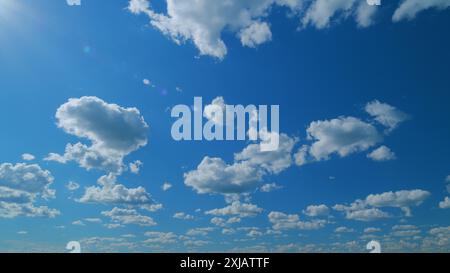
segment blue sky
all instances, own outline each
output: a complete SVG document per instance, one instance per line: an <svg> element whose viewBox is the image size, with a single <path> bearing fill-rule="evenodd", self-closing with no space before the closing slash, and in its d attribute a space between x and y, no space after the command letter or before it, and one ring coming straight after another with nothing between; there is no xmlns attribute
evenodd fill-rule
<svg viewBox="0 0 450 273"><path fill-rule="evenodd" d="M63 252L68 241L80 241L83 251L126 252L185 251L366 252L365 246L371 240L379 240L384 251L450 251L450 184L449 153L450 52L448 0L435 0L418 7L415 0L383 2L376 8L362 1L345 0L335 1L257 1L244 4L232 0L229 8L213 0L207 5L183 5L181 1L152 1L113 1L109 4L86 0L70 5L65 1L0 0L0 119L3 129L0 135L0 251L42 251ZM278 151L266 154L254 150L251 141L174 141L170 135L173 120L169 109L178 104L192 105L195 96L202 97L205 105L220 97L228 104L280 105L281 146ZM241 184L232 195L222 192L220 185ZM137 161L143 164L133 172L129 164ZM245 166L251 175L246 175L237 166ZM72 151L65 150L68 143L74 145Z"/></svg>

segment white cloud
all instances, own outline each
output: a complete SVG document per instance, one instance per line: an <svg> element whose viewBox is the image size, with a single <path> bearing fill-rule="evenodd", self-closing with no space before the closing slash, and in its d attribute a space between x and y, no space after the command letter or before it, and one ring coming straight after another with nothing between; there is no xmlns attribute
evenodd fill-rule
<svg viewBox="0 0 450 273"><path fill-rule="evenodd" d="M91 203L114 204L137 206L145 209L153 204L153 201L150 195L145 188L141 187L133 188L127 188L123 185L118 183L115 176L111 174L100 177L97 182L100 186L93 186L86 188L85 193L78 201L82 203Z"/></svg>
<svg viewBox="0 0 450 273"><path fill-rule="evenodd" d="M172 189L172 184L171 184L167 182L165 182L161 187L163 191L168 191L171 187Z"/></svg>
<svg viewBox="0 0 450 273"><path fill-rule="evenodd" d="M194 190L201 194L207 193L238 194L254 190L265 175L273 174L277 174L286 169L292 165L292 151L295 144L296 140L284 134L280 134L280 144L278 149L274 151L266 152L261 151L259 144L250 144L245 149L234 156L234 163L230 165L220 158L215 158L205 157L198 166L197 169L184 174L185 182L186 185L194 188Z"/></svg>
<svg viewBox="0 0 450 273"><path fill-rule="evenodd" d="M320 205L311 205L306 208L303 212L306 215L311 217L324 216L328 215L329 213L329 209L326 205L322 204Z"/></svg>
<svg viewBox="0 0 450 273"><path fill-rule="evenodd" d="M223 229L222 230L222 234L227 235L231 235L235 233L236 231L234 229L230 228L225 228Z"/></svg>
<svg viewBox="0 0 450 273"><path fill-rule="evenodd" d="M324 227L327 221L321 220L315 220L307 222L300 221L300 217L296 214L292 214L290 215L280 212L273 211L269 213L268 217L273 226L271 227L275 230L286 230L293 229L308 230L312 230L319 229Z"/></svg>
<svg viewBox="0 0 450 273"><path fill-rule="evenodd" d="M269 152L265 151L261 151L260 144L251 144L249 145L239 153L235 154L235 162L241 162L247 165L252 166L259 169L264 172L272 174L278 174L288 168L292 165L292 156L291 154L295 144L297 143L297 139L290 137L284 134L280 134L279 139L280 141L278 149Z"/></svg>
<svg viewBox="0 0 450 273"><path fill-rule="evenodd" d="M50 172L42 169L39 165L35 164L30 165L23 163L16 164L6 163L0 164L0 217L7 218L13 218L18 216L37 217L55 217L59 215L59 211L45 206L35 207L34 204L39 197L47 200L51 198L55 198L55 190L51 189L50 187L54 180Z"/></svg>
<svg viewBox="0 0 450 273"><path fill-rule="evenodd" d="M341 117L332 120L316 121L311 123L307 130L308 138L309 139L314 141L309 148L308 153L314 161L328 160L332 154L338 154L341 158L353 153L364 151L375 145L382 140L382 137L374 126L359 119L354 117ZM302 147L296 157L297 164L302 163L304 164L305 158L305 147Z"/></svg>
<svg viewBox="0 0 450 273"><path fill-rule="evenodd" d="M70 6L80 6L81 4L81 0L66 0L66 3Z"/></svg>
<svg viewBox="0 0 450 273"><path fill-rule="evenodd" d="M374 18L378 8L376 6L364 4L359 4L356 10L355 19L359 27L368 27L374 24Z"/></svg>
<svg viewBox="0 0 450 273"><path fill-rule="evenodd" d="M225 216L236 215L240 217L253 217L259 214L264 210L253 204L246 203L242 203L238 201L234 201L233 203L223 208L210 210L211 211L207 211L204 213L208 215L221 216Z"/></svg>
<svg viewBox="0 0 450 273"><path fill-rule="evenodd" d="M372 194L366 197L365 204L376 207L397 207L401 208L403 207L418 206L422 204L431 194L427 191L417 189L415 190L403 190L395 192L387 192L380 194Z"/></svg>
<svg viewBox="0 0 450 273"><path fill-rule="evenodd" d="M150 80L145 78L144 80L143 78L143 84L148 86L151 85L151 81Z"/></svg>
<svg viewBox="0 0 450 273"><path fill-rule="evenodd" d="M391 216L386 212L379 210L381 209L375 208L372 208L368 209L364 209L352 211L348 211L346 214L346 218L351 220L366 221L373 221L386 218L388 218Z"/></svg>
<svg viewBox="0 0 450 273"><path fill-rule="evenodd" d="M241 218L236 216L232 217L231 217L227 220L223 218L218 217L214 217L209 221L213 224L220 227L225 227L225 226L241 222Z"/></svg>
<svg viewBox="0 0 450 273"><path fill-rule="evenodd" d="M131 0L129 1L128 10L133 13L138 14L142 12L146 12L149 9L150 5L149 1L147 0Z"/></svg>
<svg viewBox="0 0 450 273"><path fill-rule="evenodd" d="M57 125L67 133L78 137L88 139L91 143L91 147L81 143L71 144L66 145L65 155L59 155L54 153L50 153L46 160L55 161L62 163L70 161L76 161L80 166L89 170L94 168L110 172L120 173L126 168L123 163L123 158L130 153L147 144L147 136L148 126L137 108L124 108L116 104L109 104L96 97L82 97L77 99L73 98L59 107L56 113Z"/></svg>
<svg viewBox="0 0 450 273"><path fill-rule="evenodd" d="M392 18L394 22L400 21L405 19L409 20L414 19L419 12L429 9L433 8L438 9L445 9L450 7L450 0L425 0L427 1L419 0L404 0L401 4L396 10Z"/></svg>
<svg viewBox="0 0 450 273"><path fill-rule="evenodd" d="M339 233L352 233L356 231L354 229L342 226L337 228L336 228L334 232Z"/></svg>
<svg viewBox="0 0 450 273"><path fill-rule="evenodd" d="M242 45L249 47L255 48L259 45L269 41L272 39L272 34L269 25L265 22L255 22L248 26L247 28L243 29L239 32L239 36L241 40Z"/></svg>
<svg viewBox="0 0 450 273"><path fill-rule="evenodd" d="M222 59L227 53L227 48L221 36L225 29L237 34L240 38L243 45L252 47L267 41L271 38L269 25L262 20L267 16L272 6L276 5L288 7L295 12L301 8L303 0L269 0L245 1L233 0L225 1L195 0L167 0L167 14L157 13L150 9L148 1L138 0L131 0L129 6L129 10L135 14L144 13L149 16L151 25L166 35L179 44L185 41L189 40L193 42L199 50L201 55L209 55Z"/></svg>
<svg viewBox="0 0 450 273"><path fill-rule="evenodd" d="M360 27L365 27L371 25L376 8L368 5L366 1L350 0L316 0L311 2L312 3L307 10L302 20L303 26L312 25L319 29L329 27L332 21L336 19L345 19L345 17L354 16L356 21Z"/></svg>
<svg viewBox="0 0 450 273"><path fill-rule="evenodd" d="M311 122L306 131L307 135L307 140L313 142L310 144L305 144L300 147L294 155L296 165L301 166L313 162L325 160L329 160L332 155L336 154L341 157L345 157L354 153L366 151L383 141L384 136L377 129L374 125L359 118L348 116L342 116L329 120L319 120ZM389 128L385 131L389 132L396 128L399 124L408 118L408 116L394 107L390 105L374 100L366 105L365 110L378 122ZM368 154L369 158L380 161L385 160L390 160L395 158L395 154L386 146L382 146Z"/></svg>
<svg viewBox="0 0 450 273"><path fill-rule="evenodd" d="M78 183L71 181L66 184L66 188L70 191L74 191L78 189L79 189L80 185Z"/></svg>
<svg viewBox="0 0 450 273"><path fill-rule="evenodd" d="M204 228L197 228L191 229L186 232L186 235L191 236L207 236L210 232L214 231L214 228L208 227Z"/></svg>
<svg viewBox="0 0 450 273"><path fill-rule="evenodd" d="M434 228L430 229L429 233L433 235L443 235L450 236L450 226L446 227L442 227Z"/></svg>
<svg viewBox="0 0 450 273"><path fill-rule="evenodd" d="M102 223L102 220L99 218L86 218L83 220L90 223L94 223L98 224Z"/></svg>
<svg viewBox="0 0 450 273"><path fill-rule="evenodd" d="M308 156L309 146L307 145L302 145L294 155L295 163L297 166L301 166L307 164L308 162Z"/></svg>
<svg viewBox="0 0 450 273"><path fill-rule="evenodd" d="M261 186L260 191L263 192L267 192L265 193L271 192L275 190L280 189L283 187L275 183L269 183L267 184L263 184L265 185Z"/></svg>
<svg viewBox="0 0 450 273"><path fill-rule="evenodd" d="M113 222L123 225L128 225L130 224L142 226L155 226L156 224L154 220L151 217L142 215L138 213L135 209L123 209L115 207L110 211L104 211L103 210L102 215L109 217L110 217Z"/></svg>
<svg viewBox="0 0 450 273"><path fill-rule="evenodd" d="M35 159L35 156L31 154L27 153L23 153L25 154L22 154L22 159L26 161L31 161Z"/></svg>
<svg viewBox="0 0 450 273"><path fill-rule="evenodd" d="M250 230L247 234L247 236L252 237L259 237L263 235L264 234L260 231L255 229Z"/></svg>
<svg viewBox="0 0 450 273"><path fill-rule="evenodd" d="M236 0L221 1L201 0L166 0L167 7L166 12L157 13L153 10L148 0L129 0L128 10L135 14L144 14L148 16L151 25L179 45L189 40L196 46L201 55L207 55L222 59L226 56L228 49L221 35L228 32L234 34L240 39L242 46L255 47L272 39L272 33L268 19L274 7L285 7L289 17L294 18L300 22L303 27L312 26L318 29L323 29L349 18L354 19L358 27L367 27L373 24L378 7L369 5L366 0L250 0L246 1ZM449 0L404 0L397 9L393 17L394 22L404 19L412 19L420 11L431 8L444 9L450 6Z"/></svg>
<svg viewBox="0 0 450 273"><path fill-rule="evenodd" d="M226 105L223 97L216 97L212 102L204 107L204 112L203 114L205 118L209 120L214 122L214 124L222 126L224 122L225 114L224 116Z"/></svg>
<svg viewBox="0 0 450 273"><path fill-rule="evenodd" d="M411 216L411 206L420 206L431 194L426 191L417 189L415 190L404 190L393 192L392 191L379 194L370 194L363 200L358 199L348 206L339 204L333 207L334 210L345 212L346 218L361 221L372 221L391 217L388 213L381 210L378 208L390 207L399 208L404 212L407 217Z"/></svg>
<svg viewBox="0 0 450 273"><path fill-rule="evenodd" d="M364 233L374 233L382 231L380 230L382 229L371 227L367 228L365 228L364 231Z"/></svg>
<svg viewBox="0 0 450 273"><path fill-rule="evenodd" d="M367 157L375 161L387 161L396 159L396 157L395 153L390 150L391 149L383 145L376 149L367 155Z"/></svg>
<svg viewBox="0 0 450 273"><path fill-rule="evenodd" d="M218 217L214 217L209 221L213 224L217 226L223 227L226 226L226 222L225 219Z"/></svg>
<svg viewBox="0 0 450 273"><path fill-rule="evenodd" d="M144 243L149 244L171 244L176 243L178 236L172 232L160 232L150 231L152 232L147 232L146 231L145 236L150 238L144 241Z"/></svg>
<svg viewBox="0 0 450 273"><path fill-rule="evenodd" d="M143 164L140 160L136 160L136 161L129 163L130 172L136 174L138 174L140 170L140 169L143 165Z"/></svg>
<svg viewBox="0 0 450 273"><path fill-rule="evenodd" d="M173 218L183 220L193 220L194 218L195 217L189 214L187 214L183 212L178 212L173 215Z"/></svg>
<svg viewBox="0 0 450 273"><path fill-rule="evenodd" d="M387 128L388 132L393 130L398 127L398 125L408 119L408 115L394 107L388 104L379 102L377 99L373 101L368 103L365 107L365 111L369 114L378 122Z"/></svg>
<svg viewBox="0 0 450 273"><path fill-rule="evenodd" d="M421 232L416 226L412 225L396 225L392 227L392 235L398 237L408 237L417 235L421 233Z"/></svg>
<svg viewBox="0 0 450 273"><path fill-rule="evenodd" d="M73 225L81 226L85 226L84 222L80 220L75 220L77 221L73 221L72 224Z"/></svg>
<svg viewBox="0 0 450 273"><path fill-rule="evenodd" d="M450 199L449 197L445 197L445 199L439 203L439 207L442 209L449 209L450 207Z"/></svg>

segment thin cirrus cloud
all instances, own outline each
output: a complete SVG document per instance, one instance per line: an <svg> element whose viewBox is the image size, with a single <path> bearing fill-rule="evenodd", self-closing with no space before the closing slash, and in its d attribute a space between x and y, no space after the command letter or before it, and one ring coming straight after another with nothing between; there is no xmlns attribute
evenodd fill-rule
<svg viewBox="0 0 450 273"><path fill-rule="evenodd" d="M178 44L188 41L192 41L198 49L201 55L207 55L222 59L226 56L228 49L221 35L226 31L234 33L244 46L253 48L272 40L272 34L268 17L274 7L284 7L288 12L289 16L299 21L300 28L312 26L318 29L324 29L337 22L350 18L354 20L358 27L368 27L374 24L374 19L380 7L369 5L365 0L276 0L246 1L234 0L230 1L190 0L166 0L167 6L167 13L158 13L153 10L148 0L129 0L128 9L132 14L146 14L150 20L150 24L155 28ZM402 0L391 18L394 22L415 18L417 14L424 10L431 9L444 9L450 6L450 0Z"/></svg>

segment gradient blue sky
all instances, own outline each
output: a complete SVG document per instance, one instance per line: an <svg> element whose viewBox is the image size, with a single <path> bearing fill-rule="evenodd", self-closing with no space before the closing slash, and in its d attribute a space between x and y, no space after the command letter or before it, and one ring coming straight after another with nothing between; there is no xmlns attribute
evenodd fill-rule
<svg viewBox="0 0 450 273"><path fill-rule="evenodd" d="M221 58L202 53L190 38L179 45L150 24L147 14L134 14L127 9L128 1L82 1L80 6L70 6L63 0L0 0L0 122L3 128L0 134L0 164L37 164L55 178L50 188L56 190L55 197L46 200L39 195L33 197L32 204L58 210L56 217L11 216L8 210L15 201L0 199L1 251L64 251L67 241L80 240L84 251L322 251L365 252L365 245L372 239L380 240L385 251L450 251L450 201L444 204L450 177L449 161L450 73L449 10L431 7L408 19L393 22L392 16L402 1L383 1L369 27L360 27L352 17L355 7L337 12L327 27L299 23L308 11L309 2L297 13L276 5L255 20L270 24L271 40L252 48L242 46L235 29L223 29L221 36L228 50ZM280 127L282 133L298 141L287 156L293 160L279 173L269 173L254 184L249 193L233 198L235 205L259 207L254 215L224 213L220 218L226 221L232 217L240 217L240 223L215 224L210 221L215 216L204 212L232 205L221 193L200 194L185 183L184 174L196 169L204 157L217 157L232 165L234 156L251 143L243 141L227 142L177 142L171 139L170 131L173 121L168 110L176 104L192 105L194 96L201 96L206 104L222 96L227 104L280 104ZM84 203L79 201L87 187L96 186L98 178L109 173L103 170L87 170L72 161L62 164L44 159L51 153L63 154L66 144L79 142L89 145L89 140L69 134L57 126L56 110L71 98L79 98L92 95L109 104L117 104L124 108L136 107L149 126L148 144L124 156L125 165L138 159L144 163L137 175L126 170L117 176L117 182L130 189L143 186L155 204L163 204L162 210L150 212L132 204L96 202ZM294 156L302 145L311 145L315 141L307 138L306 130L313 121L324 122L341 117L355 117L364 124L376 128L384 140L342 156L330 152L328 161L311 159L303 166L295 164ZM376 100L409 116L390 132L365 111L366 105ZM101 213L114 208L134 210L140 215L151 217L156 225L150 226L121 222ZM364 208L339 212L334 205L350 204L356 200L392 191L397 198L381 205L365 204ZM380 161L371 160L367 155L384 144L395 154L395 159ZM364 209L390 216L361 221L347 215ZM318 216L306 216L308 205L327 205L328 212ZM394 192L420 190L423 196L410 200L402 200ZM152 1L152 10L166 14L166 1ZM0 187L18 190L8 183L9 175L0 171ZM272 212L282 213L283 220L279 226L268 216ZM261 192L261 186L275 182L280 187L270 192ZM178 211L190 215L189 219L177 219L173 217ZM66 186L71 180L81 187L71 192ZM22 158L23 153L33 154L36 158L28 162ZM407 216L400 206L409 206L413 215ZM436 1L436 6L447 7L450 2ZM161 189L165 181L173 186L168 190ZM339 139L339 143L351 143L351 139ZM108 229L110 223L123 225ZM303 229L309 223L317 226ZM328 136L345 138L351 135ZM143 84L147 78L152 85Z"/></svg>

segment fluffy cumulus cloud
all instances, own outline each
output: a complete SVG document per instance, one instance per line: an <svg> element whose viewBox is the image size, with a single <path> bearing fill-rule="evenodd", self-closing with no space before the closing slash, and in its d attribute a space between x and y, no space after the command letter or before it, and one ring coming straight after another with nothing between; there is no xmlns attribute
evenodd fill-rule
<svg viewBox="0 0 450 273"><path fill-rule="evenodd" d="M223 58L227 53L227 48L222 38L222 33L226 30L236 34L240 38L242 45L252 47L261 44L270 40L272 35L268 23L264 21L268 14L271 7L275 5L288 7L291 11L298 12L302 6L303 0L254 0L246 1L232 0L228 1L208 0L167 0L167 13L157 13L152 10L148 1L138 0L131 0L129 3L129 10L135 14L144 13L150 18L151 25L178 43L189 40L193 42L202 55L209 55L219 58Z"/></svg>
<svg viewBox="0 0 450 273"><path fill-rule="evenodd" d="M389 218L390 216L388 213L376 208L371 208L367 209L363 209L352 211L348 211L346 214L346 218L351 220L364 221L373 221L386 218Z"/></svg>
<svg viewBox="0 0 450 273"><path fill-rule="evenodd" d="M372 194L366 197L365 203L370 206L379 207L396 207L403 208L413 206L418 206L422 204L431 194L427 191L417 189L415 190L404 190L393 192L392 191L379 194Z"/></svg>
<svg viewBox="0 0 450 273"><path fill-rule="evenodd" d="M253 204L246 203L242 203L239 201L234 201L234 202L227 206L223 208L210 210L211 211L207 211L204 213L208 215L221 216L238 216L242 218L245 217L252 217L256 216L264 210Z"/></svg>
<svg viewBox="0 0 450 273"><path fill-rule="evenodd" d="M205 118L213 122L217 125L221 125L222 126L224 122L226 105L223 97L217 97L210 103L212 104L205 105L204 110L204 114L203 114Z"/></svg>
<svg viewBox="0 0 450 273"><path fill-rule="evenodd" d="M449 197L445 197L445 199L439 203L439 207L442 209L449 209L450 207L450 199Z"/></svg>
<svg viewBox="0 0 450 273"><path fill-rule="evenodd" d="M173 218L183 220L193 220L194 218L195 217L191 215L184 212L178 212L173 215Z"/></svg>
<svg viewBox="0 0 450 273"><path fill-rule="evenodd" d="M81 4L81 0L66 0L66 3L70 6L80 6Z"/></svg>
<svg viewBox="0 0 450 273"><path fill-rule="evenodd" d="M77 200L78 202L85 203L91 203L112 204L134 206L146 209L151 211L154 210L154 202L149 194L144 187L128 188L117 182L116 176L109 174L97 179L98 186L87 187L83 196Z"/></svg>
<svg viewBox="0 0 450 273"><path fill-rule="evenodd" d="M139 214L135 209L123 209L115 207L110 211L103 211L102 214L103 215L110 218L113 222L122 225L128 225L133 224L131 225L147 226L145 227L151 226L155 226L156 224L154 220L151 217Z"/></svg>
<svg viewBox="0 0 450 273"><path fill-rule="evenodd" d="M0 217L9 218L13 218L17 216L38 217L48 217L52 218L58 215L60 211L43 206L34 206L39 198L47 200L55 197L55 191L50 187L54 180L50 172L42 169L39 165L35 164L30 165L22 163L17 164L3 163L0 166Z"/></svg>
<svg viewBox="0 0 450 273"><path fill-rule="evenodd" d="M391 149L383 145L373 151L367 155L367 157L375 161L386 161L393 160L396 158L395 153L390 150Z"/></svg>
<svg viewBox="0 0 450 273"><path fill-rule="evenodd" d="M75 144L67 144L64 155L59 155L52 152L45 160L56 161L63 163L70 161L75 161L82 167L88 169L98 169L110 172L119 173L123 171L126 167L123 162L123 158L130 153L147 144L147 138L148 126L137 108L125 108L115 104L109 104L96 97L83 97L69 99L69 101L59 107L56 113L57 125L67 133L90 141L90 145L83 144L79 142Z"/></svg>
<svg viewBox="0 0 450 273"><path fill-rule="evenodd" d="M172 184L168 182L165 182L161 187L161 188L163 191L167 191L171 189L172 188Z"/></svg>
<svg viewBox="0 0 450 273"><path fill-rule="evenodd" d="M271 40L272 38L272 34L269 25L265 22L255 22L246 28L241 30L239 34L239 36L241 40L242 45L250 47L255 47L266 42Z"/></svg>
<svg viewBox="0 0 450 273"><path fill-rule="evenodd" d="M143 165L143 164L140 160L136 160L136 161L129 163L129 168L131 173L138 174L140 170L140 169Z"/></svg>
<svg viewBox="0 0 450 273"><path fill-rule="evenodd" d="M377 8L374 6L369 6L366 1L354 0L317 0L310 2L312 3L307 10L302 20L303 26L312 25L319 29L325 28L329 26L333 20L339 20L349 16L353 16L359 26L366 27L372 24L374 15Z"/></svg>
<svg viewBox="0 0 450 273"><path fill-rule="evenodd" d="M287 230L292 229L309 230L313 230L322 228L326 225L326 221L324 220L301 221L297 214L291 214L289 215L281 212L271 211L268 216L270 224L271 222L273 230Z"/></svg>
<svg viewBox="0 0 450 273"><path fill-rule="evenodd" d="M372 116L375 120L386 127L389 132L397 128L399 124L403 122L408 119L408 115L401 111L397 109L397 108L386 103L382 103L377 100L368 103L365 107L366 112Z"/></svg>
<svg viewBox="0 0 450 273"><path fill-rule="evenodd" d="M306 208L303 212L306 215L311 217L324 216L328 215L329 213L329 209L326 205L322 204L320 205L311 205Z"/></svg>
<svg viewBox="0 0 450 273"><path fill-rule="evenodd" d="M398 21L406 19L409 20L414 19L419 12L429 9L438 9L442 10L450 7L450 0L429 0L425 1L421 0L403 0L399 7L395 12L393 16L393 21Z"/></svg>
<svg viewBox="0 0 450 273"><path fill-rule="evenodd" d="M411 216L411 207L421 205L431 194L427 191L417 189L415 190L404 190L393 192L392 191L379 194L370 194L363 200L359 199L348 205L337 204L332 208L338 211L344 212L347 219L362 221L371 221L388 218L392 215L380 209L389 207L394 208L399 208L404 212L407 217Z"/></svg>
<svg viewBox="0 0 450 273"><path fill-rule="evenodd" d="M188 41L192 41L202 55L207 55L222 59L227 53L228 49L222 37L223 32L235 34L243 46L254 47L272 40L272 32L270 28L269 15L274 7L284 7L290 17L296 19L303 28L310 26L320 29L324 29L349 18L355 21L358 27L368 27L374 24L378 6L370 5L364 0L249 0L245 1L235 0L222 1L218 0L166 0L167 7L165 12L158 13L152 9L149 0L129 0L128 9L131 13L148 15L151 25L178 44ZM413 19L417 13L427 9L444 9L450 6L449 0L403 0L395 11L393 18L394 22L406 19Z"/></svg>
<svg viewBox="0 0 450 273"><path fill-rule="evenodd" d="M23 153L25 154L22 154L22 159L26 161L31 161L35 159L35 156L31 154L27 153Z"/></svg>
<svg viewBox="0 0 450 273"><path fill-rule="evenodd" d="M365 111L377 122L368 122L356 117L348 116L343 116L329 120L320 120L311 122L306 131L307 135L307 140L312 143L302 145L297 151L294 156L296 165L301 166L308 163L326 160L330 159L332 155L337 155L341 157L345 157L354 153L366 151L383 141L385 135L381 134L375 125L380 124L386 127L386 132L390 132L396 128L402 122L408 118L407 114L388 104L376 100L366 104ZM387 147L383 145L369 153L368 157L374 160L379 161L391 160L395 158L395 154Z"/></svg>
<svg viewBox="0 0 450 273"><path fill-rule="evenodd" d="M417 235L419 235L421 232L416 226L412 225L396 225L392 227L392 230L391 235L398 237L409 237Z"/></svg>
<svg viewBox="0 0 450 273"><path fill-rule="evenodd" d="M78 183L71 181L66 184L66 188L70 191L74 191L80 188L80 185Z"/></svg>
<svg viewBox="0 0 450 273"><path fill-rule="evenodd" d="M259 144L250 144L240 152L235 154L233 164L227 164L222 158L217 158L205 157L195 170L185 173L184 176L185 184L201 194L206 193L238 194L254 190L265 175L273 174L277 174L291 166L293 161L291 153L296 142L296 140L284 134L280 134L280 145L277 150L267 152L261 151Z"/></svg>
<svg viewBox="0 0 450 273"><path fill-rule="evenodd" d="M383 139L375 127L371 124L354 117L342 117L330 120L316 121L311 123L307 129L308 139L313 141L312 145L301 147L295 156L297 165L305 164L310 156L310 161L315 161L328 160L332 154L338 154L341 158L353 153L364 151L372 147L378 143Z"/></svg>

